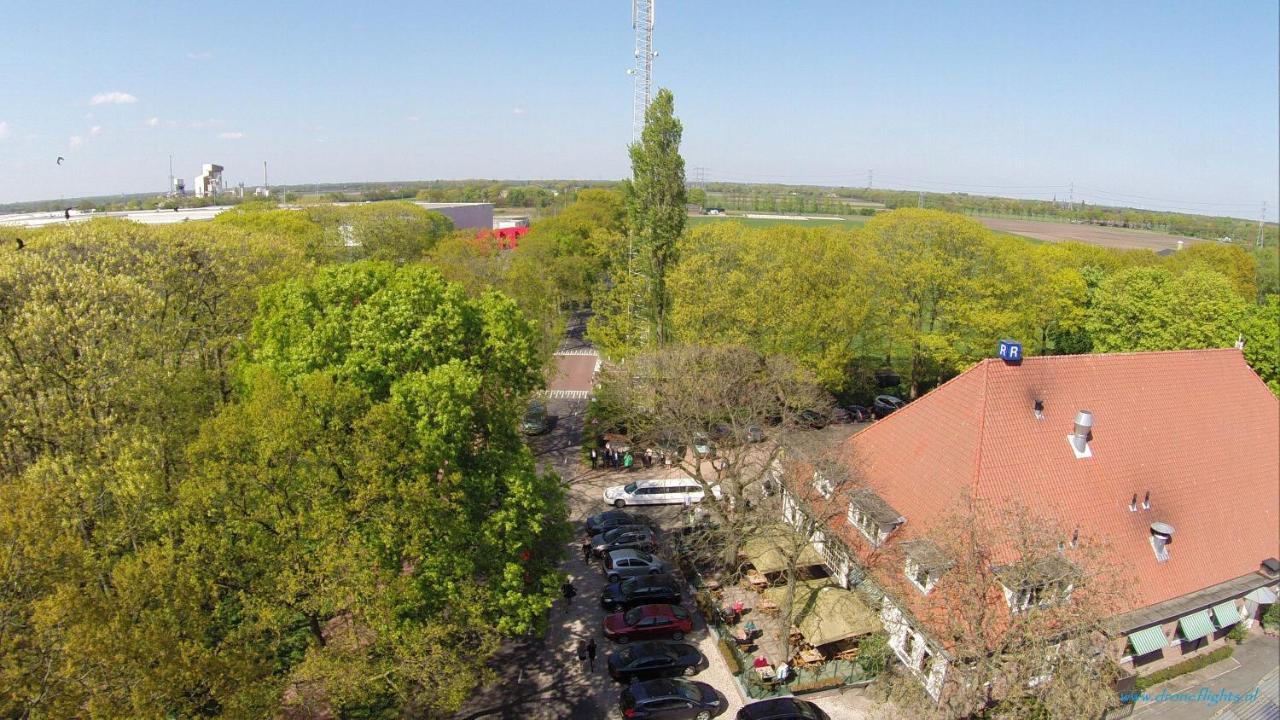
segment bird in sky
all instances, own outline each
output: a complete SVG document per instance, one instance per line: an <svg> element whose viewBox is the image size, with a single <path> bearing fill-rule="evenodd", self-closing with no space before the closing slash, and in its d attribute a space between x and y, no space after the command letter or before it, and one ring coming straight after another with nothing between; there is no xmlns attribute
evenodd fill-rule
<svg viewBox="0 0 1280 720"><path fill-rule="evenodd" d="M56 162L59 165L63 164L64 160L64 156L58 156Z"/></svg>

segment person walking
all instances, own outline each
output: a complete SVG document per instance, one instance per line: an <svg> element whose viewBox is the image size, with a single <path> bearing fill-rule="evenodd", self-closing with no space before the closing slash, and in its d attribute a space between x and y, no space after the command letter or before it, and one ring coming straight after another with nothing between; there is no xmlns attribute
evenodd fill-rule
<svg viewBox="0 0 1280 720"><path fill-rule="evenodd" d="M586 641L582 640L579 640L577 648L577 656L584 672L588 670L589 655Z"/></svg>
<svg viewBox="0 0 1280 720"><path fill-rule="evenodd" d="M647 448L644 453L643 458L642 458L644 467L647 469L651 468L653 463L654 457L653 452L651 448Z"/></svg>
<svg viewBox="0 0 1280 720"><path fill-rule="evenodd" d="M593 470L597 469L598 457L597 450L594 448L590 448L590 459L592 471Z"/></svg>
<svg viewBox="0 0 1280 720"><path fill-rule="evenodd" d="M590 538L585 538L581 545L581 549L584 563L589 563L591 558L592 545L591 544Z"/></svg>
<svg viewBox="0 0 1280 720"><path fill-rule="evenodd" d="M587 648L588 658L588 669L592 671L594 670L594 662L597 652L597 645L594 636L588 640Z"/></svg>
<svg viewBox="0 0 1280 720"><path fill-rule="evenodd" d="M573 598L578 593L571 581L566 580L561 589L566 602L566 613L569 612Z"/></svg>
<svg viewBox="0 0 1280 720"><path fill-rule="evenodd" d="M633 467L634 462L632 454L628 452L624 455L623 464L624 469L630 471Z"/></svg>

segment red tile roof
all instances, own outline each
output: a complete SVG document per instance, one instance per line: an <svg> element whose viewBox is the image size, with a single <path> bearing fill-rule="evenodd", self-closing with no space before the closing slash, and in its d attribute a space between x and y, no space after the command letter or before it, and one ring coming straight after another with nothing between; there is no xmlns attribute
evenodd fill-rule
<svg viewBox="0 0 1280 720"><path fill-rule="evenodd" d="M1029 357L1016 366L990 358L846 442L863 480L907 519L902 539L948 513L966 492L995 504L1012 498L1028 509L1111 545L1115 561L1132 570L1135 582L1135 610L1256 571L1263 559L1280 556L1280 403L1235 349ZM1092 457L1077 460L1067 440L1078 410L1093 411ZM1176 530L1167 563L1158 563L1151 546L1149 527L1154 520L1172 524ZM1140 503L1149 490L1152 509L1130 513L1129 502L1136 492ZM1043 420L1037 420L1032 409L1037 399L1044 402Z"/></svg>

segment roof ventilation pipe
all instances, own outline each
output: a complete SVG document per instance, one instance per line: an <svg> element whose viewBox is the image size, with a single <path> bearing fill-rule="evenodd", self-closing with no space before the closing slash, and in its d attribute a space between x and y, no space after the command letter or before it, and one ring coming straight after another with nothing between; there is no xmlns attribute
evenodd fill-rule
<svg viewBox="0 0 1280 720"><path fill-rule="evenodd" d="M1155 522L1150 525L1151 537L1151 542L1157 558L1160 563L1169 560L1168 545L1172 542L1172 538L1175 531L1173 526L1163 522Z"/></svg>
<svg viewBox="0 0 1280 720"><path fill-rule="evenodd" d="M1077 413L1072 434L1068 435L1068 439L1077 458L1091 457L1091 451L1088 443L1093 423L1093 414L1087 410L1082 410Z"/></svg>

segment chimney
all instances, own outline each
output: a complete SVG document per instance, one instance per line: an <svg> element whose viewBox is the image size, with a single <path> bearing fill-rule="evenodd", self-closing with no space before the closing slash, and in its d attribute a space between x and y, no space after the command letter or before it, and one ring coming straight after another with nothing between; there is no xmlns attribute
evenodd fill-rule
<svg viewBox="0 0 1280 720"><path fill-rule="evenodd" d="M1169 560L1168 545L1172 542L1172 538L1175 531L1172 525L1161 522L1155 522L1150 525L1151 537L1151 542L1157 558L1160 563Z"/></svg>
<svg viewBox="0 0 1280 720"><path fill-rule="evenodd" d="M1077 413L1075 421L1073 432L1068 439L1077 458L1091 457L1091 450L1088 443L1093 423L1093 417L1091 412L1087 410L1082 410Z"/></svg>
<svg viewBox="0 0 1280 720"><path fill-rule="evenodd" d="M1042 420L1044 416L1044 401L1037 399L1034 403L1034 407L1033 409L1036 420Z"/></svg>
<svg viewBox="0 0 1280 720"><path fill-rule="evenodd" d="M1134 493L1131 499L1129 506L1129 512L1136 512L1138 509L1138 497L1136 493Z"/></svg>
<svg viewBox="0 0 1280 720"><path fill-rule="evenodd" d="M1142 504L1142 510L1147 511L1151 509L1150 496L1150 491L1146 491Z"/></svg>

